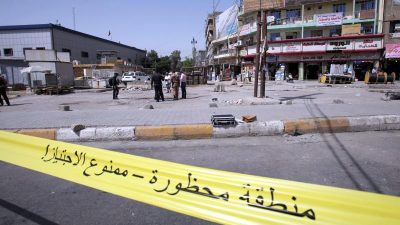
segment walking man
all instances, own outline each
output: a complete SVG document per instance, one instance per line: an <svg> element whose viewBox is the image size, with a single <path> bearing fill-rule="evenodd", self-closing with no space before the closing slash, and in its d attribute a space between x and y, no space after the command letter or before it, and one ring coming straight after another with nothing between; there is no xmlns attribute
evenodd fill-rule
<svg viewBox="0 0 400 225"><path fill-rule="evenodd" d="M119 82L118 78L117 78L119 74L118 73L114 73L114 76L113 76L111 84L113 88L113 98L114 100L118 99L119 89L118 84L119 86Z"/></svg>
<svg viewBox="0 0 400 225"><path fill-rule="evenodd" d="M182 71L180 78L180 82L182 94L182 99L186 99L186 84L187 78L186 73L185 75Z"/></svg>
<svg viewBox="0 0 400 225"><path fill-rule="evenodd" d="M0 103L2 107L4 104L2 98L3 97L7 105L10 106L10 103L8 98L7 95L6 91L8 83L3 74L2 76L1 74L0 79Z"/></svg>
<svg viewBox="0 0 400 225"><path fill-rule="evenodd" d="M178 100L179 92L179 77L178 72L176 72L172 75L171 79L173 90L173 94L174 100Z"/></svg>
<svg viewBox="0 0 400 225"><path fill-rule="evenodd" d="M164 77L160 74L156 73L152 75L151 80L151 86L154 87L155 93L155 98L158 103L160 99L160 97L162 101L164 101L164 97L162 89L162 82L164 79Z"/></svg>

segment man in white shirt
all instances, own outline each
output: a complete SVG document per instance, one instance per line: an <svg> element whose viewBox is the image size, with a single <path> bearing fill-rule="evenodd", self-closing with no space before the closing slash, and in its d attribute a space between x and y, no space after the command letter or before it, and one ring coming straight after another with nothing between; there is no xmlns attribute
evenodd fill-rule
<svg viewBox="0 0 400 225"><path fill-rule="evenodd" d="M182 94L182 98L185 99L186 99L186 84L187 78L185 74L183 73L181 73L180 79L180 83Z"/></svg>

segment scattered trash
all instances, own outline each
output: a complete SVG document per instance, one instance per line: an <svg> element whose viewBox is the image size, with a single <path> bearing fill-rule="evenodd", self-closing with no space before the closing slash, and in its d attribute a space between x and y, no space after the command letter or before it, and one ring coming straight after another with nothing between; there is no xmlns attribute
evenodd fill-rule
<svg viewBox="0 0 400 225"><path fill-rule="evenodd" d="M243 84L240 84L239 87L243 87Z"/></svg>
<svg viewBox="0 0 400 225"><path fill-rule="evenodd" d="M244 115L246 116L242 116L242 120L247 123L250 123L256 121L257 119L256 115Z"/></svg>
<svg viewBox="0 0 400 225"><path fill-rule="evenodd" d="M71 129L76 133L79 133L80 131L85 129L86 128L85 125L79 124L75 124L71 125Z"/></svg>
<svg viewBox="0 0 400 225"><path fill-rule="evenodd" d="M218 107L217 103L213 103L215 102L209 104L210 109L211 108L217 108Z"/></svg>
<svg viewBox="0 0 400 225"><path fill-rule="evenodd" d="M389 92L385 94L387 99L388 98L391 100L400 100L400 93L391 93Z"/></svg>
<svg viewBox="0 0 400 225"><path fill-rule="evenodd" d="M231 84L232 85L237 85L237 80L236 79L232 79Z"/></svg>
<svg viewBox="0 0 400 225"><path fill-rule="evenodd" d="M218 98L212 98L213 103L214 102L218 101Z"/></svg>
<svg viewBox="0 0 400 225"><path fill-rule="evenodd" d="M154 109L153 105L146 105L142 108L147 109Z"/></svg>
<svg viewBox="0 0 400 225"><path fill-rule="evenodd" d="M333 102L335 104L344 104L344 101L340 99L334 99Z"/></svg>

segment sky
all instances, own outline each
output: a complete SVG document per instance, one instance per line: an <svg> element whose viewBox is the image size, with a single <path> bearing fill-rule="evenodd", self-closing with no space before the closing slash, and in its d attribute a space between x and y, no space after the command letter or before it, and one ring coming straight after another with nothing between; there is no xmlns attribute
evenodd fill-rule
<svg viewBox="0 0 400 225"><path fill-rule="evenodd" d="M208 13L213 12L213 3L217 6L217 11L224 11L238 1L235 0L146 0L27 0L0 0L1 9L0 18L0 26L11 25L17 25L59 23L66 28L74 29L73 8L75 8L75 26L77 31L103 38L112 40L117 42L149 51L154 49L162 56L170 55L173 50L181 50L181 57L191 57L192 48L191 41L193 37L197 40L196 48L200 50L205 48L205 21ZM110 30L111 36L107 36Z"/></svg>

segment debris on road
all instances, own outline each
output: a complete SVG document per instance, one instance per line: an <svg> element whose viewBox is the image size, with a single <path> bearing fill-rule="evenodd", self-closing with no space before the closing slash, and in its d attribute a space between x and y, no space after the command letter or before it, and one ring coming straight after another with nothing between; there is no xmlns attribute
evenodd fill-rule
<svg viewBox="0 0 400 225"><path fill-rule="evenodd" d="M242 120L247 123L249 123L253 122L257 120L257 116L255 115L244 115L246 116L242 116Z"/></svg>

